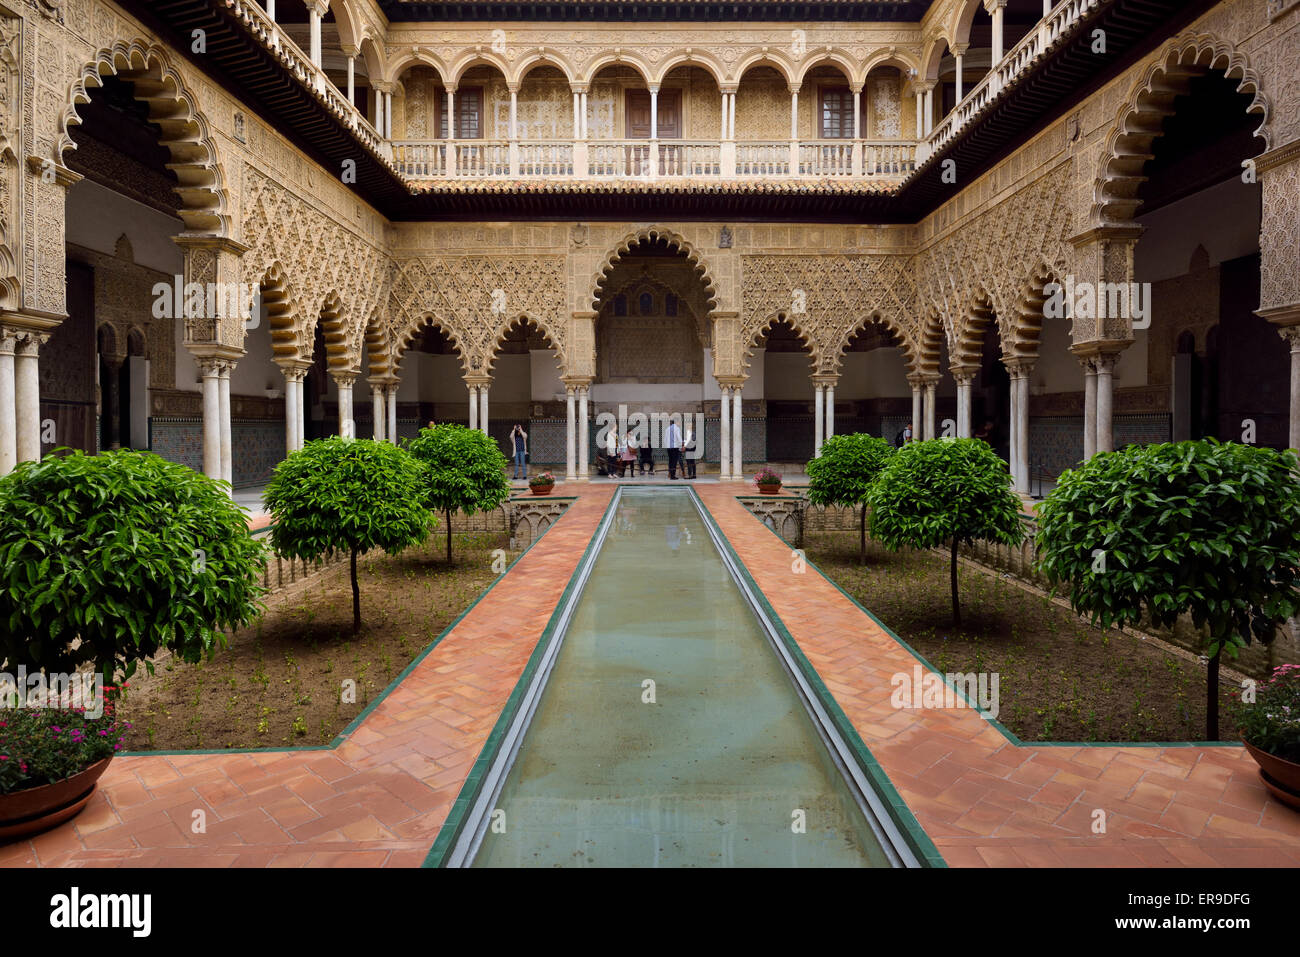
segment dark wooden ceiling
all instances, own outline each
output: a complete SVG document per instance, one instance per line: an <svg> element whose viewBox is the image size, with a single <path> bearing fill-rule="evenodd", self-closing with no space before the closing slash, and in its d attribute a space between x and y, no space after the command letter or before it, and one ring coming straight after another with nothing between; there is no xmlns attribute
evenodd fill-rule
<svg viewBox="0 0 1300 957"><path fill-rule="evenodd" d="M707 21L718 22L748 20L783 21L862 21L915 22L920 20L932 3L920 0L752 0L380 0L380 6L391 21L439 22L492 20L497 21L550 21L554 22L609 21L661 22L666 21Z"/></svg>

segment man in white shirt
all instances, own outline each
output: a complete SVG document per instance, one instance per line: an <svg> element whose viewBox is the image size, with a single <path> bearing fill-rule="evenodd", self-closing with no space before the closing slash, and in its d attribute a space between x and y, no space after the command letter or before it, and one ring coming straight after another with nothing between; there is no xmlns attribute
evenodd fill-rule
<svg viewBox="0 0 1300 957"><path fill-rule="evenodd" d="M669 421L665 434L664 443L667 449L669 474L670 480L677 480L676 473L684 446L681 431L675 419Z"/></svg>

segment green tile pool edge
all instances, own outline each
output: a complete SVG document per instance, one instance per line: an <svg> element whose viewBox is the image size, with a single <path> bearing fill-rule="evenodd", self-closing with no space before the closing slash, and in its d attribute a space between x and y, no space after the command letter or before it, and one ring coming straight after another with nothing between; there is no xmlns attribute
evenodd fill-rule
<svg viewBox="0 0 1300 957"><path fill-rule="evenodd" d="M1242 748L1241 742L1227 741L1149 742L1023 741L995 718L984 712L977 703L971 702L962 690L948 682L945 675L916 650L842 587L831 577L805 555L806 566L815 571L932 673L944 680L945 686L949 687L965 701L970 709L977 712L1012 744L1018 747L1073 747L1106 748L1141 747L1164 748L1189 747L1223 747ZM776 531L747 509L748 514L786 546L791 547ZM756 497L751 495L737 495L736 499L742 502Z"/></svg>
<svg viewBox="0 0 1300 957"><path fill-rule="evenodd" d="M428 645L328 744L254 748L130 751L119 752L118 757L149 757L196 756L226 754L285 754L335 750L356 730L369 714L383 702L418 665L425 659L496 586L532 548L542 541L547 533L558 524L558 520L550 525L499 575ZM578 501L578 496L552 497L548 501Z"/></svg>
<svg viewBox="0 0 1300 957"><path fill-rule="evenodd" d="M504 737L516 717L524 695L552 639L561 614L575 587L577 579L593 550L596 537L594 533L587 544L554 607L552 613L507 701L466 778L421 867L436 868L444 866L446 858L464 827L466 815L478 797L486 774L495 760ZM618 498L615 490L596 524L596 531L604 523Z"/></svg>
<svg viewBox="0 0 1300 957"><path fill-rule="evenodd" d="M816 669L803 653L799 645L752 576L747 567L703 501L691 490L707 520L726 549L792 658L817 696L820 703L834 723L840 735L853 752L862 770L869 778L910 848L924 867L946 868L947 864L937 848L868 748L855 727L824 683Z"/></svg>

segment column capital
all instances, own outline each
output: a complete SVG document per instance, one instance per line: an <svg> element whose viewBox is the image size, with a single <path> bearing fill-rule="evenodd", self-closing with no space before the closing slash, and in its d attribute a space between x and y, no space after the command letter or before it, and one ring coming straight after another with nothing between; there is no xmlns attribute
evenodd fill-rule
<svg viewBox="0 0 1300 957"><path fill-rule="evenodd" d="M964 56L970 46L969 42L965 43L954 43L949 46L950 51L954 57L959 57Z"/></svg>
<svg viewBox="0 0 1300 957"><path fill-rule="evenodd" d="M236 364L234 360L228 357L213 355L198 355L194 357L203 378L216 378L227 377Z"/></svg>
<svg viewBox="0 0 1300 957"><path fill-rule="evenodd" d="M1287 305L1256 310L1255 314L1279 327L1281 334L1286 335L1281 330L1289 327L1300 326L1300 303L1293 303Z"/></svg>
<svg viewBox="0 0 1300 957"><path fill-rule="evenodd" d="M742 389L748 376L715 376L715 378L721 388L726 389Z"/></svg>
<svg viewBox="0 0 1300 957"><path fill-rule="evenodd" d="M788 92L792 95L796 95L800 92L801 88L801 84L788 84Z"/></svg>
<svg viewBox="0 0 1300 957"><path fill-rule="evenodd" d="M323 17L329 11L330 0L303 0L304 4L310 13L315 13Z"/></svg>
<svg viewBox="0 0 1300 957"><path fill-rule="evenodd" d="M180 246L187 252L196 249L206 249L228 254L241 258L251 247L230 237L212 234L197 234L185 232L173 237L173 242Z"/></svg>
<svg viewBox="0 0 1300 957"><path fill-rule="evenodd" d="M493 381L492 377L481 374L471 374L463 376L467 386L471 388L477 388L485 390L489 389Z"/></svg>
<svg viewBox="0 0 1300 957"><path fill-rule="evenodd" d="M390 94L395 91L396 85L394 82L376 79L371 81L370 85L372 90L384 94Z"/></svg>
<svg viewBox="0 0 1300 957"><path fill-rule="evenodd" d="M17 343L18 333L13 330L0 326L0 355L14 355L17 347Z"/></svg>
<svg viewBox="0 0 1300 957"><path fill-rule="evenodd" d="M983 0L983 5L986 11L991 15L996 11L1005 8L1007 5L1008 0Z"/></svg>
<svg viewBox="0 0 1300 957"><path fill-rule="evenodd" d="M360 49L358 46L347 44L341 44L340 48L342 53L349 58L354 58L360 55Z"/></svg>
<svg viewBox="0 0 1300 957"><path fill-rule="evenodd" d="M1278 329L1279 335L1288 343L1293 354L1300 353L1300 326L1289 326Z"/></svg>
<svg viewBox="0 0 1300 957"><path fill-rule="evenodd" d="M1036 365L1036 358L1032 357L1009 355L1003 355L1001 361L1013 378L1028 377Z"/></svg>
<svg viewBox="0 0 1300 957"><path fill-rule="evenodd" d="M575 81L570 83L571 92L575 94L584 94L589 92L589 83Z"/></svg>
<svg viewBox="0 0 1300 957"><path fill-rule="evenodd" d="M738 83L725 83L720 86L720 93L724 94L733 95L737 93L738 89Z"/></svg>
<svg viewBox="0 0 1300 957"><path fill-rule="evenodd" d="M951 368L950 371L957 385L963 387L972 385L975 378L980 370L976 367L963 366Z"/></svg>
<svg viewBox="0 0 1300 957"><path fill-rule="evenodd" d="M346 387L351 388L355 382L360 376L360 372L346 371L331 371L330 376L339 387Z"/></svg>
<svg viewBox="0 0 1300 957"><path fill-rule="evenodd" d="M1117 357L1137 340L1131 339L1100 339L1081 342L1071 346L1070 351L1082 360L1083 357L1091 357L1112 356Z"/></svg>
<svg viewBox="0 0 1300 957"><path fill-rule="evenodd" d="M15 344L16 355L22 357L38 357L40 348L49 340L49 334L26 330L18 333Z"/></svg>
<svg viewBox="0 0 1300 957"><path fill-rule="evenodd" d="M824 373L816 373L811 378L815 386L832 388L837 384L840 377L838 374Z"/></svg>

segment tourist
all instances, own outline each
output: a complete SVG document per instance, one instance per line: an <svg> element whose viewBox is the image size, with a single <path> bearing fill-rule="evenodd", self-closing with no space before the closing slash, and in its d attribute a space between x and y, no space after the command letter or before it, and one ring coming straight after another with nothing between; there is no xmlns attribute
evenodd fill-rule
<svg viewBox="0 0 1300 957"><path fill-rule="evenodd" d="M899 432L895 440L895 446L900 448L913 440L913 422L908 422L904 429Z"/></svg>
<svg viewBox="0 0 1300 957"><path fill-rule="evenodd" d="M605 443L606 456L605 471L607 476L614 477L619 468L618 463L618 438L616 430L610 428L606 434L606 445Z"/></svg>
<svg viewBox="0 0 1300 957"><path fill-rule="evenodd" d="M625 433L622 448L621 457L620 478L629 473L635 477L636 462L638 449L635 437L632 433Z"/></svg>
<svg viewBox="0 0 1300 957"><path fill-rule="evenodd" d="M641 475L645 475L648 467L649 474L654 475L654 467L653 448L648 440L639 450L639 469Z"/></svg>
<svg viewBox="0 0 1300 957"><path fill-rule="evenodd" d="M511 439L513 447L514 471L513 479L527 479L527 434L520 423L515 423L511 433Z"/></svg>
<svg viewBox="0 0 1300 957"><path fill-rule="evenodd" d="M684 446L681 431L675 419L670 421L665 433L664 442L667 448L669 480L677 480L677 472Z"/></svg>
<svg viewBox="0 0 1300 957"><path fill-rule="evenodd" d="M681 463L684 479L696 479L696 440L692 430L688 424L685 429L682 445L683 456Z"/></svg>

